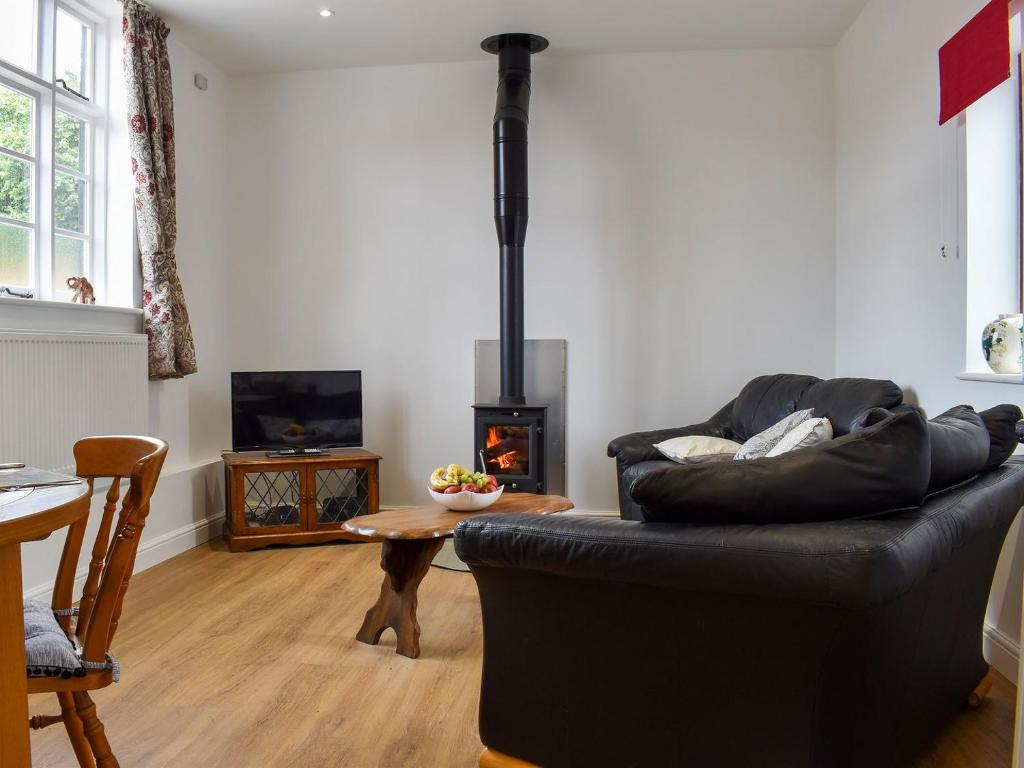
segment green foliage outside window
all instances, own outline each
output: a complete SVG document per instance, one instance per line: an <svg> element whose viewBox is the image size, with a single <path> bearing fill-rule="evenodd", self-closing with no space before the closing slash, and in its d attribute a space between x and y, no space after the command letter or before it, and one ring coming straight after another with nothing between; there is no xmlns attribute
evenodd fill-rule
<svg viewBox="0 0 1024 768"><path fill-rule="evenodd" d="M11 89L0 87L0 146L27 155L31 154L33 134L31 98ZM0 154L0 215L28 222L33 208L29 164ZM85 184L74 177L57 172L53 200L55 226L74 231L85 231ZM0 283L24 283L27 279L28 233L20 228L0 225ZM54 155L58 163L82 171L85 147L84 123L58 111L55 123L55 140ZM64 78L70 86L75 87L79 79L72 72L66 72Z"/></svg>

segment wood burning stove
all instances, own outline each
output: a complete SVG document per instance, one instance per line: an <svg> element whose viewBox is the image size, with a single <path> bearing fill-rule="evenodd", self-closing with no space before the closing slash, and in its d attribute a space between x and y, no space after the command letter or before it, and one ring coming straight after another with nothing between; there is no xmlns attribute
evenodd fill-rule
<svg viewBox="0 0 1024 768"><path fill-rule="evenodd" d="M499 57L499 74L493 128L494 178L494 217L499 245L500 263L500 390L497 404L479 404L475 406L475 449L487 472L494 475L507 491L544 492L546 405L527 405L524 393L524 250L528 216L527 171L527 136L531 81L531 55L547 49L548 41L536 35L512 33L493 36L481 42L482 49Z"/></svg>
<svg viewBox="0 0 1024 768"><path fill-rule="evenodd" d="M488 474L492 474L509 491L544 493L545 459L545 426L547 406L500 406L477 404L475 408L475 439L476 453Z"/></svg>

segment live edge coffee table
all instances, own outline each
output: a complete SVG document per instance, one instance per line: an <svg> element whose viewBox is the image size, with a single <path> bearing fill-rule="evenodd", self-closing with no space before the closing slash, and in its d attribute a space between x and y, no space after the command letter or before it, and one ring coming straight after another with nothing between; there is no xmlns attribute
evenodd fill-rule
<svg viewBox="0 0 1024 768"><path fill-rule="evenodd" d="M419 639L420 631L416 616L418 587L443 544L445 538L452 535L457 524L464 519L486 513L517 513L547 515L572 509L574 504L564 497L521 493L506 493L487 509L475 512L453 512L435 503L406 509L392 510L348 519L343 526L346 531L370 539L383 539L381 565L385 575L378 600L367 612L356 639L375 646L386 628L392 627L397 635L396 653L415 659L420 655Z"/></svg>

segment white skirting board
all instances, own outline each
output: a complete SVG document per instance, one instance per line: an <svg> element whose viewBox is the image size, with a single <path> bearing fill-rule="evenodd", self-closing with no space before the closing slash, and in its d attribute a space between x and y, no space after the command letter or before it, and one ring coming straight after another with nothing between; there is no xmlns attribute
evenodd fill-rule
<svg viewBox="0 0 1024 768"><path fill-rule="evenodd" d="M140 545L134 570L136 574L196 547L220 535L223 524L223 515L218 515L214 518L205 518L192 524L144 542ZM32 598L45 599L52 594L54 584L50 582L37 585L23 593L26 599ZM81 571L77 574L73 593L76 599L80 596L88 571Z"/></svg>
<svg viewBox="0 0 1024 768"><path fill-rule="evenodd" d="M984 627L983 644L983 650L984 656L988 663L1011 682L1015 684L1018 678L1018 668L1020 652L1019 645L1012 639L995 627L986 622Z"/></svg>
<svg viewBox="0 0 1024 768"><path fill-rule="evenodd" d="M221 535L224 513L221 463L219 458L164 472L159 481L137 555L134 573L138 573ZM23 557L26 583L23 592L26 598L47 598L52 592L64 539L64 532L58 532L45 541L23 546ZM99 488L93 499L93 519L87 532L73 593L77 599L84 583L98 519L98 511L102 506L105 489Z"/></svg>

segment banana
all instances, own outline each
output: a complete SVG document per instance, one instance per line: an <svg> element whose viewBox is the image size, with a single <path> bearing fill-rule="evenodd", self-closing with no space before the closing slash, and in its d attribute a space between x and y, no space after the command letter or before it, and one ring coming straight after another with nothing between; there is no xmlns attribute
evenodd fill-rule
<svg viewBox="0 0 1024 768"><path fill-rule="evenodd" d="M453 483L457 482L460 477L465 475L469 472L465 468L457 464L449 464L446 470L447 478Z"/></svg>
<svg viewBox="0 0 1024 768"><path fill-rule="evenodd" d="M432 488L437 491L443 491L454 483L447 479L447 471L445 467L438 467L432 474L430 478L430 483Z"/></svg>

